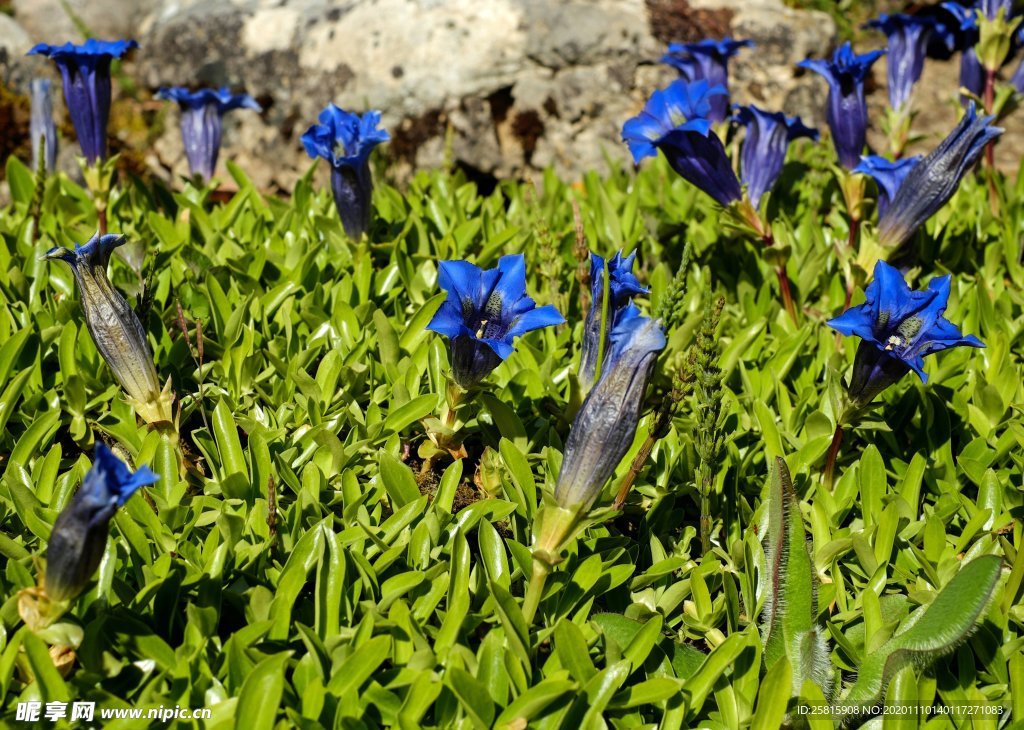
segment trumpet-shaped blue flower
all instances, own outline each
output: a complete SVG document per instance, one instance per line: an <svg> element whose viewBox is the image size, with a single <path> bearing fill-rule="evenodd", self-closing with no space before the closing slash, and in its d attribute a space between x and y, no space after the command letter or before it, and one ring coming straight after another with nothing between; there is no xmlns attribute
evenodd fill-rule
<svg viewBox="0 0 1024 730"><path fill-rule="evenodd" d="M51 82L46 79L33 79L30 85L31 98L30 136L32 147L33 170L39 169L40 163L40 151L42 150L44 169L51 174L55 169L58 147L58 142L53 115L53 109L51 93Z"/></svg>
<svg viewBox="0 0 1024 730"><path fill-rule="evenodd" d="M110 66L113 59L120 58L138 45L134 40L104 41L90 39L79 45L68 43L59 47L43 43L32 48L28 53L49 56L57 65L63 79L65 100L84 156L91 165L106 158L107 150L106 134L111 100L111 87Z"/></svg>
<svg viewBox="0 0 1024 730"><path fill-rule="evenodd" d="M592 506L632 443L642 410L644 395L660 351L665 347L666 341L661 325L656 321L641 315L635 305L629 304L612 331L608 358L597 383L586 397L570 429L554 494L559 507L571 510L587 510Z"/></svg>
<svg viewBox="0 0 1024 730"><path fill-rule="evenodd" d="M319 114L319 124L311 126L300 138L310 158L322 157L332 165L331 185L335 203L345 231L350 238L358 239L368 230L371 212L372 179L369 164L369 156L376 146L391 139L388 132L379 128L380 112L370 111L361 116L343 110L331 103Z"/></svg>
<svg viewBox="0 0 1024 730"><path fill-rule="evenodd" d="M956 346L985 347L974 335L963 336L957 327L942 316L947 307L950 290L950 275L933 278L924 291L912 291L898 270L883 261L879 261L874 268L874 280L866 287L864 304L851 308L826 324L846 336L855 335L863 339L855 358L849 393L856 407L867 405L877 395L913 369L924 383L928 381L923 367L923 356Z"/></svg>
<svg viewBox="0 0 1024 730"><path fill-rule="evenodd" d="M48 543L46 568L44 585L47 596L53 601L71 601L82 592L99 566L106 546L110 520L116 511L140 488L157 482L159 477L144 465L134 473L101 442L96 442L93 467L86 475L81 486L55 521Z"/></svg>
<svg viewBox="0 0 1024 730"><path fill-rule="evenodd" d="M710 99L710 109L708 117L714 124L726 120L729 108L728 83L728 60L737 54L741 48L753 46L753 42L749 40L734 40L726 38L720 41L707 39L694 43L674 43L669 45L667 53L660 60L675 68L686 81L691 82L705 79L711 87L720 86L726 90L725 94Z"/></svg>
<svg viewBox="0 0 1024 730"><path fill-rule="evenodd" d="M854 52L849 41L836 50L831 60L804 60L797 65L823 75L829 85L826 119L832 133L833 141L840 163L849 170L856 167L865 145L868 121L864 87L864 80L873 63L885 53L881 49L859 55Z"/></svg>
<svg viewBox="0 0 1024 730"><path fill-rule="evenodd" d="M890 203L898 191L907 175L922 158L920 155L891 161L884 157L873 155L861 157L861 162L854 170L854 172L865 174L873 178L877 185L879 194L877 203L878 217L884 216Z"/></svg>
<svg viewBox="0 0 1024 730"><path fill-rule="evenodd" d="M741 188L721 141L712 131L708 115L711 109L711 100L727 92L720 86L712 87L704 80L690 83L680 79L665 89L654 92L639 115L627 121L623 128L622 136L637 163L647 156L656 156L658 149L662 150L673 169L685 179L705 192L724 207L742 198Z"/></svg>
<svg viewBox="0 0 1024 730"><path fill-rule="evenodd" d="M533 330L563 323L564 319L553 305L539 307L526 293L526 277L525 260L521 254L502 256L495 269L484 270L466 261L444 261L440 263L439 284L449 294L426 328L445 336L450 340L453 379L463 388L469 388L480 382L514 352L514 339Z"/></svg>
<svg viewBox="0 0 1024 730"><path fill-rule="evenodd" d="M928 44L937 24L933 17L898 14L887 15L883 14L877 19L868 22L865 27L876 28L886 35L888 42L888 91L891 107L899 111L910 99L914 86L921 77Z"/></svg>
<svg viewBox="0 0 1024 730"><path fill-rule="evenodd" d="M746 127L746 137L743 144L741 159L741 179L747 188L747 194L756 208L763 195L771 190L781 173L789 143L796 138L807 137L815 140L819 137L817 131L804 125L799 117L787 117L780 112L767 112L754 105L739 107L735 119Z"/></svg>
<svg viewBox="0 0 1024 730"><path fill-rule="evenodd" d="M225 87L219 90L203 89L194 92L182 87L164 87L158 93L159 97L178 103L180 111L180 126L183 142L191 173L200 176L205 183L213 177L221 144L222 116L229 111L240 108L248 108L261 112L261 107L251 96L244 94L233 94Z"/></svg>
<svg viewBox="0 0 1024 730"><path fill-rule="evenodd" d="M585 321L581 352L580 379L586 388L594 381L602 331L601 327L604 297L604 273L605 259L591 251L590 266L592 301ZM632 269L636 256L636 251L623 258L621 251L607 261L609 277L609 291L608 314L605 326L606 347L610 349L610 334L625 312L633 297L639 294L645 294L648 290L641 286Z"/></svg>
<svg viewBox="0 0 1024 730"><path fill-rule="evenodd" d="M935 16L937 24L933 36L933 40L928 47L928 56L941 59L948 58L953 51L961 51L959 85L978 97L983 93L985 82L985 71L978 58L974 48L978 41L979 34L977 22L977 14L974 8L966 7L955 2L943 2ZM961 97L964 104L969 100L965 97Z"/></svg>
<svg viewBox="0 0 1024 730"><path fill-rule="evenodd" d="M995 117L977 115L973 101L952 133L931 153L911 169L879 222L879 242L886 246L898 246L905 242L917 229L952 197L966 173L978 161L987 143L1002 134L1003 129L989 126Z"/></svg>
<svg viewBox="0 0 1024 730"><path fill-rule="evenodd" d="M76 245L74 251L58 247L48 251L45 258L62 261L69 265L76 280L81 298L81 305L88 329L98 350L129 397L130 402L147 422L153 423L172 420L170 405L170 394L162 391L145 332L138 318L125 299L113 286L107 276L106 270L113 250L125 242L123 235L95 236L84 245Z"/></svg>
<svg viewBox="0 0 1024 730"><path fill-rule="evenodd" d="M986 80L986 72L976 53L975 47L964 49L961 55L960 74L960 86L976 97L981 97L984 92ZM965 105L970 99L965 96L960 99Z"/></svg>

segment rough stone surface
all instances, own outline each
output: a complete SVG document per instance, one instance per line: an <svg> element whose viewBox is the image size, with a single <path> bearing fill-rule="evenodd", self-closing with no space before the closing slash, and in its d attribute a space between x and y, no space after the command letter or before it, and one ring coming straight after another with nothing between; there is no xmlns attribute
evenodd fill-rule
<svg viewBox="0 0 1024 730"><path fill-rule="evenodd" d="M378 108L394 140L386 148L398 176L443 162L446 153L478 179L523 175L551 164L569 178L612 162L628 164L628 152L620 142L621 124L638 111L652 90L670 84L677 72L657 62L668 39L694 40L709 34L753 39L757 47L741 51L730 68L733 101L782 110L823 129L827 86L819 76L795 68L800 59L828 55L835 43L835 25L826 14L789 8L777 0L345 0L72 0L71 6L101 37L135 36L142 45L127 68L153 91L163 85L224 85L253 94L265 108L261 115L242 109L226 117L222 159L235 159L263 188L288 190L310 164L298 139L329 101L354 111ZM0 14L0 61L11 47L20 54L34 41L76 38L57 0L15 0L15 21ZM955 64L928 63L918 99L926 148L953 125ZM165 131L148 158L153 168L169 176L187 172L177 128L177 111L170 111ZM869 83L872 105L879 108L885 101L885 63L879 61ZM12 66L38 73L34 60L24 59ZM1021 151L1004 142L1001 159ZM880 150L885 148L875 129L870 138Z"/></svg>
<svg viewBox="0 0 1024 730"><path fill-rule="evenodd" d="M28 34L20 24L9 16L0 13L0 76L10 84L19 86L23 84L26 70L22 60L25 54L31 47L32 43Z"/></svg>
<svg viewBox="0 0 1024 730"><path fill-rule="evenodd" d="M451 127L451 151L458 163L480 175L502 177L552 165L570 177L606 165L606 155L625 161L626 153L619 140L622 122L637 112L650 91L675 79L675 71L655 65L663 50L662 33L651 23L674 9L663 5L657 17L646 0L385 0L352 0L336 3L313 0L245 0L217 4L180 0L164 2L144 23L139 57L143 81L153 88L163 84L227 84L254 94L267 107L263 115L236 114L225 134L225 154L241 161L260 183L287 189L308 164L297 139L328 101L353 110L379 108L394 138L390 154L408 169L441 163L446 130ZM734 34L755 39L770 56L768 65L741 58L735 69L736 98L807 113L814 96L799 92L809 81L796 78L791 64L807 56L827 51L835 31L826 15L789 10L776 0L747 3L730 0L727 14ZM175 140L163 140L156 150L161 160L181 172ZM272 160L265 159L268 147L276 150Z"/></svg>
<svg viewBox="0 0 1024 730"><path fill-rule="evenodd" d="M28 33L34 43L39 42L58 44L79 36L75 21L66 12L64 5L68 7L73 15L96 37L106 39L133 37L146 17L158 6L161 0L13 0L12 7L15 18Z"/></svg>

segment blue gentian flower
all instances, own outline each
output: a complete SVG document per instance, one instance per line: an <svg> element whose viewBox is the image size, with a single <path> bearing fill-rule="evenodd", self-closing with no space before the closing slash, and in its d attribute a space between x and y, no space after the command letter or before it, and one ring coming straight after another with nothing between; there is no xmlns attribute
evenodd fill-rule
<svg viewBox="0 0 1024 730"><path fill-rule="evenodd" d="M111 87L110 66L113 59L121 58L130 50L137 47L135 40L102 41L90 39L79 45L67 43L60 47L41 43L32 48L28 53L45 55L54 60L62 74L66 104L84 156L90 165L106 159L107 149L106 135L111 99Z"/></svg>
<svg viewBox="0 0 1024 730"><path fill-rule="evenodd" d="M608 357L598 381L585 399L570 429L554 494L556 502L564 509L585 511L593 505L633 441L642 410L644 395L659 353L666 345L664 331L658 322L641 315L635 305L629 303L612 332Z"/></svg>
<svg viewBox="0 0 1024 730"><path fill-rule="evenodd" d="M935 58L948 58L948 52L961 51L960 68L960 86L976 96L981 96L984 91L986 73L975 51L979 35L976 10L953 2L943 2L940 7L942 14L936 16L937 22L935 33L936 42L929 44L928 55ZM968 98L962 97L962 102L966 104Z"/></svg>
<svg viewBox="0 0 1024 730"><path fill-rule="evenodd" d="M33 79L30 85L31 101L30 136L32 147L33 170L38 170L40 166L39 154L42 149L44 170L51 174L55 169L58 147L58 140L53 115L53 109L51 93L51 82L46 79Z"/></svg>
<svg viewBox="0 0 1024 730"><path fill-rule="evenodd" d="M864 80L872 64L885 53L880 49L859 55L854 52L850 43L846 41L834 54L831 60L806 60L799 63L800 67L807 68L820 74L828 81L829 87L826 118L832 133L833 141L840 163L849 170L856 167L865 145L868 121L864 87Z"/></svg>
<svg viewBox="0 0 1024 730"><path fill-rule="evenodd" d="M884 157L873 155L861 157L861 162L854 170L854 172L865 174L873 178L877 185L879 194L877 204L879 217L884 216L890 203L898 191L907 175L922 158L920 155L891 161Z"/></svg>
<svg viewBox="0 0 1024 730"><path fill-rule="evenodd" d="M553 305L539 307L526 293L526 269L523 254L502 256L495 269L483 270L467 261L444 261L440 263L439 284L449 295L426 328L450 339L453 378L458 385L467 389L477 384L513 353L515 338L533 330L564 323L564 319Z"/></svg>
<svg viewBox="0 0 1024 730"><path fill-rule="evenodd" d="M903 108L909 100L914 86L921 76L928 43L937 23L933 18L925 16L914 16L902 14L882 15L879 18L868 22L865 27L876 28L886 35L888 42L888 91L891 107L896 110Z"/></svg>
<svg viewBox="0 0 1024 730"><path fill-rule="evenodd" d="M658 149L662 150L673 169L685 179L708 194L723 207L741 199L742 191L721 141L711 130L709 117L712 99L727 93L722 86L711 87L707 81L688 82L678 79L665 89L654 92L639 115L626 122L621 133L637 164L646 156L656 156Z"/></svg>
<svg viewBox="0 0 1024 730"><path fill-rule="evenodd" d="M111 235L95 236L83 245L76 245L74 251L58 247L47 251L46 258L65 262L70 267L78 285L84 317L97 349L107 363L132 404L148 423L171 421L170 405L161 388L145 332L140 321L125 299L113 286L107 276L106 270L113 250L125 242L125 236Z"/></svg>
<svg viewBox="0 0 1024 730"><path fill-rule="evenodd" d="M754 105L737 107L736 120L746 126L746 137L743 144L741 159L741 180L746 186L748 196L756 208L764 194L772 189L782 170L789 143L796 138L807 137L815 140L819 137L817 131L804 125L799 117L787 117L780 112L767 112Z"/></svg>
<svg viewBox="0 0 1024 730"><path fill-rule="evenodd" d="M724 121L728 115L729 107L728 82L728 63L730 58L738 54L741 48L753 46L753 42L749 40L734 40L727 38L720 41L707 39L694 43L674 43L669 45L667 53L660 60L676 69L687 82L706 80L711 87L720 86L727 92L710 100L710 110L707 116L712 123L718 123Z"/></svg>
<svg viewBox="0 0 1024 730"><path fill-rule="evenodd" d="M976 53L975 47L964 49L961 54L960 77L960 86L976 97L981 97L984 92L986 80L986 72ZM970 100L966 97L962 97L961 101L965 104Z"/></svg>
<svg viewBox="0 0 1024 730"><path fill-rule="evenodd" d="M923 366L923 356L956 346L985 347L974 335L963 336L957 327L942 316L949 302L950 275L933 278L924 291L912 291L898 270L883 261L879 261L874 268L874 278L865 291L866 303L849 309L826 324L846 336L856 335L862 340L855 358L849 393L856 407L864 407L881 392L913 369L924 383L928 379Z"/></svg>
<svg viewBox="0 0 1024 730"><path fill-rule="evenodd" d="M369 166L369 156L376 146L391 139L388 132L379 128L380 111L368 111L361 117L330 104L319 115L319 124L312 126L300 137L310 158L322 157L332 165L331 185L335 203L345 231L350 238L358 239L368 230L371 211L372 178Z"/></svg>
<svg viewBox="0 0 1024 730"><path fill-rule="evenodd" d="M601 326L604 296L604 273L605 259L591 251L590 258L590 275L592 299L585 323L581 351L580 380L587 388L594 381L602 331ZM607 261L609 276L609 297L608 316L605 323L606 341L606 353L610 348L609 335L623 315L632 298L647 291L631 271L636 257L636 251L623 258L621 251Z"/></svg>
<svg viewBox="0 0 1024 730"><path fill-rule="evenodd" d="M221 145L222 117L227 112L241 107L261 111L261 107L251 96L244 94L233 94L225 87L219 90L203 89L194 92L182 87L166 87L159 90L158 97L177 102L181 111L180 124L182 138L191 173L200 176L205 183L213 177Z"/></svg>
<svg viewBox="0 0 1024 730"><path fill-rule="evenodd" d="M988 143L1004 132L1000 128L989 126L994 116L978 116L972 101L964 116L950 135L931 153L911 169L879 222L879 242L886 246L898 246L905 242L917 229L952 197L965 174L977 162Z"/></svg>
<svg viewBox="0 0 1024 730"><path fill-rule="evenodd" d="M81 486L55 521L48 543L44 586L48 598L54 601L71 601L82 592L99 566L106 546L110 520L114 514L140 487L158 482L158 476L144 465L132 474L124 463L103 443L96 442L93 467L86 475Z"/></svg>

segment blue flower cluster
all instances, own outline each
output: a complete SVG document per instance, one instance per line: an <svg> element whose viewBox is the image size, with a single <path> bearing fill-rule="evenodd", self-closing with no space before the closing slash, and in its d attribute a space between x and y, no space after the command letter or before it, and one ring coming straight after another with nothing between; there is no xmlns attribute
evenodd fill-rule
<svg viewBox="0 0 1024 730"><path fill-rule="evenodd" d="M828 59L807 59L798 65L819 74L828 85L825 114L840 170L837 177L862 197L866 176L877 186L878 242L891 250L903 245L953 196L964 177L1003 130L993 126L992 86L1009 53L1013 4L1008 0L978 0L973 8L949 1L931 14L885 14L866 25L886 35L888 48L858 53L846 42ZM681 77L653 92L638 114L624 123L621 134L636 164L661 153L674 172L705 193L770 247L775 243L767 199L781 178L790 144L802 137L816 142L819 132L783 112L730 104L728 64L750 41L726 39L671 45L661 60L676 69ZM573 398L565 420L572 419L554 492L556 508L576 517L594 505L633 442L658 358L667 343L663 322L643 315L633 299L649 292L634 269L638 251L607 257L590 253L590 304L580 328L578 380L571 379ZM438 284L447 294L426 328L448 338L451 372L442 438L432 443L457 456L460 399L471 398L515 351L518 338L567 321L553 304L540 306L528 295L526 259L519 254L503 256L489 269L461 259L439 262ZM948 348L985 346L944 318L951 291L950 276L933 279L923 291L912 291L897 268L878 260L863 302L826 323L841 334L860 337L848 390L851 405L859 410L912 370L926 381L923 357ZM161 387L143 325L105 274L112 251L126 239L99 233L84 245L47 251L46 258L66 262L76 279L88 331L143 420L161 429L176 428L168 385ZM93 464L78 492L57 519L50 540L44 591L52 600L66 603L82 592L102 559L110 518L136 490L158 479L146 466L134 473L99 442ZM887 53L889 103L900 119L910 122L913 93L928 54L961 52L961 83L967 97L963 116L947 138L926 156L885 158L869 151L865 81L874 64ZM328 161L334 205L346 235L356 243L371 230L373 178L369 162L374 149L391 139L377 110L356 114L329 103L300 139L310 159ZM107 127L111 101L111 64L137 46L134 41L88 41L79 45L38 45L29 52L51 57L62 73L65 99L85 160L95 169L107 169ZM158 95L179 105L182 137L191 173L206 184L213 178L219 156L224 114L239 107L261 111L253 97L220 90L166 87ZM53 171L58 143L48 81L32 85L31 135L37 167ZM796 321L784 260L777 269L781 291ZM568 530L558 525L539 539L546 549L556 547ZM742 145L733 143L725 122L742 131ZM564 336L562 330L545 334L549 344ZM1024 71L1019 69L1012 81L1024 88ZM851 213L851 242L859 219ZM975 110L980 95L987 113ZM1003 32L1003 45L989 41ZM855 286L848 282L848 306Z"/></svg>

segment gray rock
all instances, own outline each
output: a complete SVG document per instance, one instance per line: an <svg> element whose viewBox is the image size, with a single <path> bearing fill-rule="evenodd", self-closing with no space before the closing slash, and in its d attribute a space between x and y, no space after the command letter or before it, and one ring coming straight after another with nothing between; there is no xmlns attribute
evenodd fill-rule
<svg viewBox="0 0 1024 730"><path fill-rule="evenodd" d="M0 14L0 72L5 82L10 86L18 88L23 88L32 64L25 63L25 54L32 46L31 40L25 30L10 16Z"/></svg>
<svg viewBox="0 0 1024 730"><path fill-rule="evenodd" d="M14 16L27 32L33 41L55 44L81 40L81 35L75 22L64 8L65 3L74 16L96 37L103 39L131 38L139 29L146 16L158 7L160 0L12 0Z"/></svg>
<svg viewBox="0 0 1024 730"><path fill-rule="evenodd" d="M147 21L138 59L145 83L154 88L166 84L231 85L257 96L268 110L261 116L237 114L226 131L224 156L239 160L261 184L288 188L310 165L297 139L325 104L332 101L349 110L380 109L394 139L390 151L409 169L442 163L445 130L451 126L451 151L457 162L481 173L501 177L552 164L569 177L606 166L606 154L625 163L629 157L619 138L623 122L638 111L653 87L669 84L676 72L654 65L664 48L653 36L645 0L391 0L239 0L214 5L193 0L166 1ZM825 52L835 31L826 16L790 10L777 0L748 4L732 1L734 34L752 37L766 47L772 62L765 67L761 55L742 60L736 67L737 100L747 96L767 105L783 105L791 90L809 81L796 79L791 65L807 54ZM176 173L184 169L172 141L157 146L160 159ZM272 161L263 162L267 148L275 149Z"/></svg>
<svg viewBox="0 0 1024 730"><path fill-rule="evenodd" d="M484 175L511 176L552 165L569 178L612 164L628 164L628 153L620 139L622 123L639 110L652 89L670 84L676 72L656 63L665 45L656 36L650 5L644 0L288 0L141 0L71 0L71 8L100 37L136 37L141 46L130 67L152 91L163 85L225 85L254 94L266 109L261 115L239 110L226 118L221 159L235 159L261 186L288 190L311 164L298 139L329 101L351 110L381 109L394 141L387 147L399 173L442 163L449 153L457 163ZM806 56L826 53L835 30L826 16L789 9L778 0L689 0L692 6L726 9L733 36L754 38L760 47L739 57L733 67L734 98L806 115L822 91L816 77L795 75L793 65ZM14 10L24 29L0 15L0 38L14 38L0 48L17 47L20 54L34 41L60 42L78 37L59 0L14 0ZM164 134L151 151L150 162L168 176L187 173L177 127L177 110L170 110Z"/></svg>

